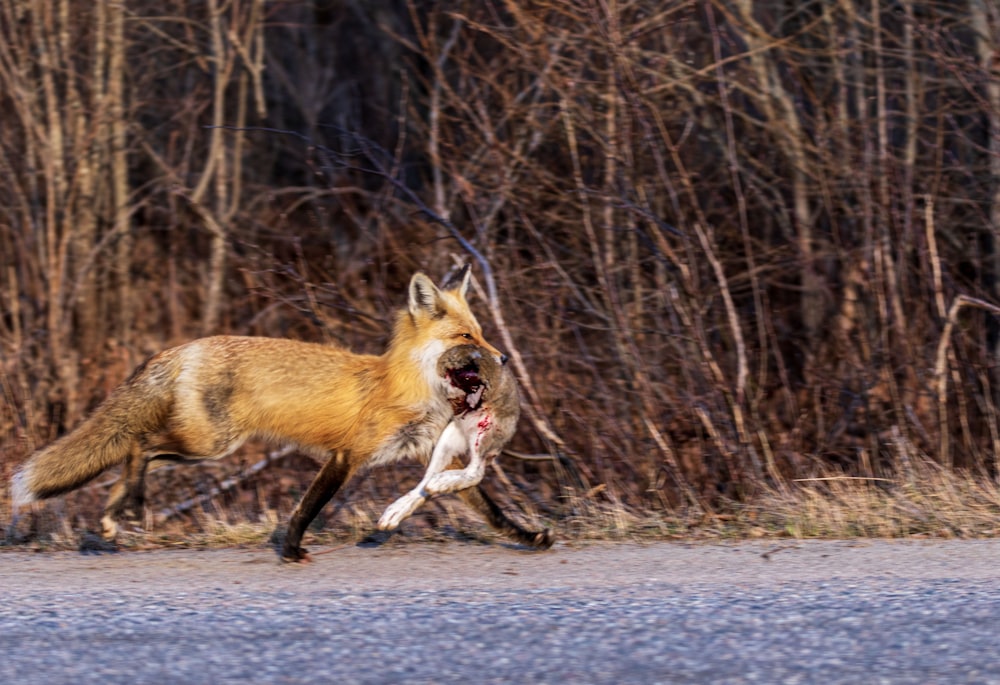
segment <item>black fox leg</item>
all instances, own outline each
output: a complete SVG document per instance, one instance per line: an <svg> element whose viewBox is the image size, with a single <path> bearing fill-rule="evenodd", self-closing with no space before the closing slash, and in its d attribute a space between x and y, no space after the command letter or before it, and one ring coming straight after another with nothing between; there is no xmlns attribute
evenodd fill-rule
<svg viewBox="0 0 1000 685"><path fill-rule="evenodd" d="M551 530L533 531L527 530L511 520L489 496L480 484L461 491L457 493L468 505L478 511L486 520L489 525L495 529L522 544L539 549L549 549L555 541L555 537Z"/></svg>
<svg viewBox="0 0 1000 685"><path fill-rule="evenodd" d="M124 519L141 524L144 512L144 484L147 464L145 455L136 442L132 446L123 466L121 475L112 488L102 519L102 536L107 540L113 540L117 532L117 521Z"/></svg>
<svg viewBox="0 0 1000 685"><path fill-rule="evenodd" d="M354 470L345 452L338 452L332 456L321 469L292 513L282 547L282 560L294 562L308 561L309 557L306 549L299 546L306 529L320 511L353 474Z"/></svg>

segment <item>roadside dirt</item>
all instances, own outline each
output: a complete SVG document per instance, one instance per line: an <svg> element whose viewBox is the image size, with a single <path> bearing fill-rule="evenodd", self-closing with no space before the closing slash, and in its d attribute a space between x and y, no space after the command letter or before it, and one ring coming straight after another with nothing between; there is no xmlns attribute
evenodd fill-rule
<svg viewBox="0 0 1000 685"><path fill-rule="evenodd" d="M580 545L561 543L548 552L525 551L500 544L391 542L375 549L350 545L312 548L313 564L281 564L271 548L132 551L98 554L65 552L33 553L12 549L0 553L0 578L7 594L79 587L95 590L141 584L155 585L159 590L187 590L233 584L270 591L302 590L304 582L317 589L332 588L340 591L490 589L617 587L647 583L708 584L720 582L749 585L781 582L898 577L902 579L995 579L1000 577L1000 539L961 541L805 541L696 544L674 543L600 543Z"/></svg>

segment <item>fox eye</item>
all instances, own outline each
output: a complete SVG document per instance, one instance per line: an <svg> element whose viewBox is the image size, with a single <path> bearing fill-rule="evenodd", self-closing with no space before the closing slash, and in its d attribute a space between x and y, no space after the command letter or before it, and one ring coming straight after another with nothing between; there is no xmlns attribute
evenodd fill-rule
<svg viewBox="0 0 1000 685"><path fill-rule="evenodd" d="M469 333L463 333L459 335L461 336L460 337L466 340L473 340L473 336Z"/></svg>

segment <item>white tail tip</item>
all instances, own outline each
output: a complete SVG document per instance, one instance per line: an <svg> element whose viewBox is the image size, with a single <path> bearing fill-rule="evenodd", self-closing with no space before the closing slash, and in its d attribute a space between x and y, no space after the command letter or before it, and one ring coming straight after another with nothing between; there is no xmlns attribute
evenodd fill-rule
<svg viewBox="0 0 1000 685"><path fill-rule="evenodd" d="M25 465L14 474L11 480L11 492L13 507L16 509L38 500L32 492L28 484L28 477L30 474L30 465Z"/></svg>

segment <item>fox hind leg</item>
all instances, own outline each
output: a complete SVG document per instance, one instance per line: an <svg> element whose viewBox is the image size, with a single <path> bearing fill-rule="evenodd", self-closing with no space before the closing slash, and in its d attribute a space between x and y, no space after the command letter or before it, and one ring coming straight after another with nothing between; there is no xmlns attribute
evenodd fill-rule
<svg viewBox="0 0 1000 685"><path fill-rule="evenodd" d="M114 541L118 531L117 522L123 519L141 526L143 520L144 510L145 478L147 463L146 456L137 441L133 441L123 466L121 475L112 488L101 519L102 537L108 541Z"/></svg>

